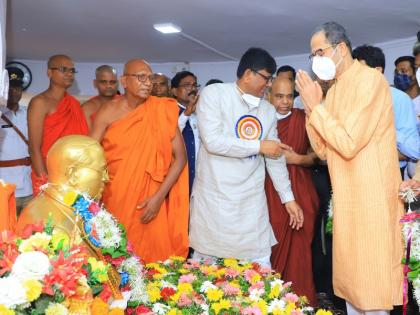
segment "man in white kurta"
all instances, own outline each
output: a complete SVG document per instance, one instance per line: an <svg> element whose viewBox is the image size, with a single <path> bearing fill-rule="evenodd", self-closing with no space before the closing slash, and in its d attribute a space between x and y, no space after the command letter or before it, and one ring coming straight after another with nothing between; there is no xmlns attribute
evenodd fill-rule
<svg viewBox="0 0 420 315"><path fill-rule="evenodd" d="M217 257L231 257L259 262L263 265L270 266L269 260L271 252L271 246L277 243L269 220L264 184L266 167L270 175L283 203L285 203L291 216L291 225L298 229L304 221L301 210L294 200L284 156L269 158L270 153L266 151L266 145L280 144L277 135L275 108L262 98L266 86L270 84L270 78L275 69L274 62L274 70L266 69L247 69L236 83L214 84L207 87L202 91L196 111L202 144L199 151L196 167L196 173L191 202L190 243L195 252L195 258L210 256Z"/></svg>

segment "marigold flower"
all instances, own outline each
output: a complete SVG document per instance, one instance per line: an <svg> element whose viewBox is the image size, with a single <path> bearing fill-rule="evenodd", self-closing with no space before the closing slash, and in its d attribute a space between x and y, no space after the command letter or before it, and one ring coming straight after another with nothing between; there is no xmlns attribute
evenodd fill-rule
<svg viewBox="0 0 420 315"><path fill-rule="evenodd" d="M36 301L34 300L38 299L41 294L42 290L42 285L40 281L29 279L31 280L28 280L24 281L23 285L26 291L26 296L29 302Z"/></svg>

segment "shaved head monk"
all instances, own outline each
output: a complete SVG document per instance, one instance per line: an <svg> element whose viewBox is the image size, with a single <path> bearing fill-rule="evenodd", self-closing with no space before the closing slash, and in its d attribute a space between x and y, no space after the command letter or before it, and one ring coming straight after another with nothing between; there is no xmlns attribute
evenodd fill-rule
<svg viewBox="0 0 420 315"><path fill-rule="evenodd" d="M88 100L82 107L89 129L91 129L93 120L97 112L102 105L111 100L117 95L118 89L118 82L116 70L112 66L108 65L102 65L97 68L95 72L95 78L93 82L94 87L98 90L98 95Z"/></svg>
<svg viewBox="0 0 420 315"><path fill-rule="evenodd" d="M29 102L28 113L29 149L32 162L32 181L34 197L38 194L40 186L47 182L47 171L45 162L48 151L55 141L63 136L76 134L83 135L87 135L88 129L80 104L74 97L67 93L67 89L71 87L74 81L76 70L73 62L70 57L63 55L55 55L49 58L47 73L50 83L48 89L35 97Z"/></svg>
<svg viewBox="0 0 420 315"><path fill-rule="evenodd" d="M159 98L151 96L152 86L152 70L146 61L136 59L126 63L120 81L125 90L125 94L103 105L98 111L94 121L90 136L102 143L106 157L110 179L105 188L103 195L103 200L107 208L126 228L128 237L138 255L147 262L167 259L171 255L187 257L188 251L188 226L189 204L188 171L186 167L186 154L183 139L178 127L178 106L175 100L163 97Z"/></svg>

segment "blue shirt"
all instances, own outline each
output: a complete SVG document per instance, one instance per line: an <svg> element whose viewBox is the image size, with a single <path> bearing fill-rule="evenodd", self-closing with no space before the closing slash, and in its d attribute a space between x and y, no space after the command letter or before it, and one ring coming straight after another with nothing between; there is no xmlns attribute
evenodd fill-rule
<svg viewBox="0 0 420 315"><path fill-rule="evenodd" d="M399 152L411 160L416 162L420 157L420 137L417 128L417 124L416 115L414 109L414 105L410 97L405 93L391 86L391 90L394 112L394 116L397 138L397 147ZM407 161L400 161L400 167L404 167L407 165Z"/></svg>

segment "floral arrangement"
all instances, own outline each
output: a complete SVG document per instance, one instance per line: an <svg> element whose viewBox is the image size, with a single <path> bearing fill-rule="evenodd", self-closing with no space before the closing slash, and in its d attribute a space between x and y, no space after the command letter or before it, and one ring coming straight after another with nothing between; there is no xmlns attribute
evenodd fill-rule
<svg viewBox="0 0 420 315"><path fill-rule="evenodd" d="M411 205L416 199L413 190L407 190L400 194L403 200L405 200L409 205L407 213L402 217L401 222L403 226L403 234L405 239L406 255L405 259L403 260L404 268L405 284L408 280L412 282L414 298L420 306L420 214L411 210ZM407 296L408 292L405 286L404 295L404 305L407 301Z"/></svg>
<svg viewBox="0 0 420 315"><path fill-rule="evenodd" d="M55 231L50 219L46 225L42 223L35 225L28 225L23 234L22 238L16 237L13 233L5 231L0 234L0 314L10 315L15 314L28 314L35 315L39 314L56 315L73 313L83 309L90 309L92 314L123 314L124 310L116 307L105 312L98 312L98 307L109 294L104 290L94 292L89 284L95 283L104 285L107 280L107 266L89 255L85 247L78 245L71 245L68 235Z"/></svg>
<svg viewBox="0 0 420 315"><path fill-rule="evenodd" d="M143 266L139 259L135 256L127 239L125 229L103 207L87 196L75 193L70 193L65 196L64 203L73 209L76 219L81 221L86 233L85 237L94 247L97 254L94 258L75 229L75 235L68 235L55 229L50 218L46 224L28 225L20 238L5 230L0 236L0 315L7 314L39 314L56 315L77 313L83 314L84 310L89 310L89 314L124 314L124 310L136 307L147 300L146 292L143 281ZM112 279L117 273L117 280ZM113 285L116 281L118 286Z"/></svg>
<svg viewBox="0 0 420 315"><path fill-rule="evenodd" d="M153 313L158 315L199 314L206 315L231 314L256 315L260 314L293 315L314 314L313 308L306 306L306 298L297 296L292 291L290 282L286 283L281 280L278 274L274 274L270 268L261 268L258 264L232 259L220 259L215 262L205 261L200 263L194 260L186 260L181 257L173 257L163 262L146 264L145 282L148 301L127 314ZM319 310L316 315L332 315L330 311Z"/></svg>

